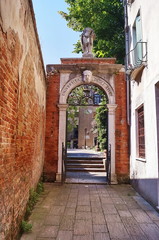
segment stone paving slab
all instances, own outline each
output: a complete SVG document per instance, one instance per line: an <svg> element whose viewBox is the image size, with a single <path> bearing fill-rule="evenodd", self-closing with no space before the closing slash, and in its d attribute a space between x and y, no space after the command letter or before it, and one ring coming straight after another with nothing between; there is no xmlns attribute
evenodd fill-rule
<svg viewBox="0 0 159 240"><path fill-rule="evenodd" d="M61 185L51 184L44 184L45 190L43 194L41 195L40 200L36 205L30 217L29 222L33 225L32 232L23 234L20 240L129 240L159 240L159 213L148 203L140 196L133 189L130 185L93 185L67 184Z"/></svg>

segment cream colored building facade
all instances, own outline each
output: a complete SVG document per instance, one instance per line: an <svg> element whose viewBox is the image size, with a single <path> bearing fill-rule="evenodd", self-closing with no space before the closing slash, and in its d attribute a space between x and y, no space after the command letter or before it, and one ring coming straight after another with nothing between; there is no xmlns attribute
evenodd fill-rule
<svg viewBox="0 0 159 240"><path fill-rule="evenodd" d="M159 207L159 43L159 33L158 29L159 23L159 1L153 0L129 0L124 1L125 17L126 45L127 56L126 59L126 67L128 91L130 92L130 107L131 111L130 115L131 137L130 170L130 176L133 185L139 192L143 196L155 206Z"/></svg>

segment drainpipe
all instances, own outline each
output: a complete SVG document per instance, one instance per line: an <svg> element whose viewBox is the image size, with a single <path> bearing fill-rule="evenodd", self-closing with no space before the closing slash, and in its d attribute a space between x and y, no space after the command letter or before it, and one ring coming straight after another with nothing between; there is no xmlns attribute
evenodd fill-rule
<svg viewBox="0 0 159 240"><path fill-rule="evenodd" d="M123 0L124 11L124 15L125 29L125 50L126 56L128 56L127 53L128 54L130 50L129 47L129 29L128 22L127 5L127 0ZM129 126L130 124L130 112L131 114L130 109L131 109L130 102L130 75L126 74L127 90L127 121ZM125 68L127 71L128 67L128 61L129 60L125 59Z"/></svg>
<svg viewBox="0 0 159 240"><path fill-rule="evenodd" d="M131 147L131 133L130 129L131 121L131 98L130 100L131 92L130 77L131 76L126 73L126 78L127 94L127 122L129 126L129 157L130 159ZM123 0L124 12L125 31L125 51L127 58L128 56L128 54L130 50L129 38L129 34L128 17L128 9L127 0ZM125 68L127 71L128 67L128 59L125 59Z"/></svg>

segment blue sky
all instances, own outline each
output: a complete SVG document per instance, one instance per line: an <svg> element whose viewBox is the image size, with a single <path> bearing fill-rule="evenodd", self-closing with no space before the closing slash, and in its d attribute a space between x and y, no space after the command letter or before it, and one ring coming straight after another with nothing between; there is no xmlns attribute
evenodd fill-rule
<svg viewBox="0 0 159 240"><path fill-rule="evenodd" d="M34 9L39 37L44 61L44 64L56 64L60 63L60 58L70 58L81 57L82 54L73 54L72 52L74 48L73 44L77 42L80 38L80 32L76 32L71 29L67 27L67 22L62 18L60 14L58 14L58 10L59 11L69 12L67 10L68 5L66 4L64 0L32 0L33 2Z"/></svg>

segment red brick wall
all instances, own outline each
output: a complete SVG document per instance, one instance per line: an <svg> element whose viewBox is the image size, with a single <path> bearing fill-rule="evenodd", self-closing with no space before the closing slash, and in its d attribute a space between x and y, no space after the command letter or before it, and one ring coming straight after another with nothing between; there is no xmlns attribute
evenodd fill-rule
<svg viewBox="0 0 159 240"><path fill-rule="evenodd" d="M30 1L22 1L18 0L9 5L4 1L1 9L2 19L0 31L0 209L1 215L0 240L10 240L17 239L20 224L24 214L29 195L29 189L36 186L42 173L44 158L45 100L45 75L35 28ZM19 16L15 13L19 10ZM5 18L2 17L5 11Z"/></svg>
<svg viewBox="0 0 159 240"><path fill-rule="evenodd" d="M125 182L129 181L129 128L127 124L127 115L126 110L127 112L126 101L126 84L124 72L120 72L115 75L115 96L117 107L115 117L115 133L116 137L115 148L116 170L117 178L119 182ZM44 171L46 180L51 181L55 181L55 174L57 171L57 164L58 156L57 152L58 138L58 120L59 122L58 115L58 110L57 106L53 106L54 104L58 104L59 97L60 96L56 94L59 93L59 75L57 74L52 77L50 76L48 81L47 100L47 111L46 116L47 114L46 133L46 162ZM61 63L60 70L63 66L65 70L69 69L70 65L82 64L89 65L89 67L94 63L98 65L102 64L115 64L115 59L98 59L80 58L74 59L70 58L66 59L61 59L62 65ZM56 65L53 65L55 68L56 70ZM103 70L104 68L105 65L103 65ZM59 65L57 65L58 70Z"/></svg>
<svg viewBox="0 0 159 240"><path fill-rule="evenodd" d="M46 106L46 133L45 154L44 175L45 182L46 181L53 182L56 180L56 176L58 163L58 146L59 126L59 109L57 105L58 105L59 101L59 93L60 75L56 74L52 76L48 76L47 83Z"/></svg>
<svg viewBox="0 0 159 240"><path fill-rule="evenodd" d="M127 122L127 116L126 109L127 111L126 104L126 83L125 79L124 74L123 72L119 72L119 73L115 75L115 81L116 101L117 106L116 111L115 128L116 146L115 144L116 150L115 154L116 162L116 171L118 182L125 182L129 181L129 128Z"/></svg>

